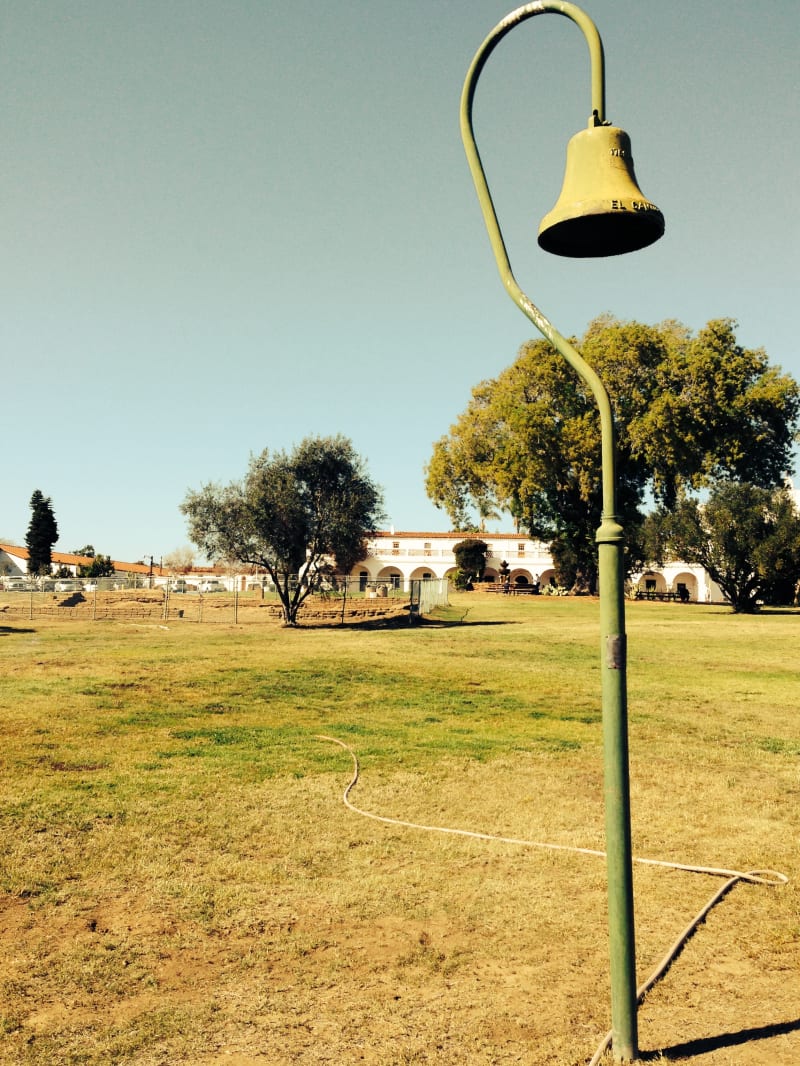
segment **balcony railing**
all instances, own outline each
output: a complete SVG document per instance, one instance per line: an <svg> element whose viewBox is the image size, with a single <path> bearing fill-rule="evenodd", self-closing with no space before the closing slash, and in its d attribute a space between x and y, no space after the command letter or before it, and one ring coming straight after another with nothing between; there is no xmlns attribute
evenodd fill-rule
<svg viewBox="0 0 800 1066"><path fill-rule="evenodd" d="M395 548L378 545L372 545L370 551L371 556L382 559L400 558L413 559L441 559L456 562L452 549L442 548L406 547ZM487 553L487 563L516 560L537 561L546 561L551 559L551 555L546 546L523 550L513 549L502 551L494 549Z"/></svg>

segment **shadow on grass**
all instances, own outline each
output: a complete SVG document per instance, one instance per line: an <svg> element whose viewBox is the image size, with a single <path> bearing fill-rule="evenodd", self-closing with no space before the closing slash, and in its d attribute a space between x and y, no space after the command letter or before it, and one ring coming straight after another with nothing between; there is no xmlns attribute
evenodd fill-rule
<svg viewBox="0 0 800 1066"><path fill-rule="evenodd" d="M417 629L448 628L465 626L476 627L515 625L522 624L515 620L491 620L469 621L464 613L457 617L414 616L410 621L408 614L379 618L369 618L358 620L348 620L343 623L337 620L321 622L300 622L299 628L308 629L334 628L340 630L381 630L385 631Z"/></svg>
<svg viewBox="0 0 800 1066"><path fill-rule="evenodd" d="M14 626L0 625L0 636L4 636L28 634L34 633L37 631L33 628L22 628Z"/></svg>
<svg viewBox="0 0 800 1066"><path fill-rule="evenodd" d="M678 1061L692 1058L718 1050L742 1045L759 1040L768 1039L800 1030L800 1018L796 1020L740 1030L736 1032L720 1034L716 1036L700 1038L652 1052L639 1052L644 1061Z"/></svg>
<svg viewBox="0 0 800 1066"><path fill-rule="evenodd" d="M422 620L414 622L412 628L447 628L464 626L473 627L478 627L516 625L523 624L519 621L515 620L475 620L471 621L465 618L457 619L449 619L423 618ZM408 627L408 622L406 621L406 627Z"/></svg>

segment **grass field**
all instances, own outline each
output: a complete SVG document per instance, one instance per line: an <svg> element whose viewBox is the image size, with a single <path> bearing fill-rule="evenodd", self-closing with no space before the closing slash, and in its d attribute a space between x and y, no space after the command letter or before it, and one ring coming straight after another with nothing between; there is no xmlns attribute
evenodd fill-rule
<svg viewBox="0 0 800 1066"><path fill-rule="evenodd" d="M335 737L357 753L362 774L350 800L366 811L411 822L602 850L603 832L597 602L461 594L437 620L422 626L299 628L33 619L1 615L2 857L0 868L0 1063L39 1066L116 1063L280 1066L291 1063L578 1066L589 1061L610 1022L603 859L383 824L346 810L341 796L353 773L349 752L319 736ZM800 995L798 638L800 615L789 611L744 618L715 607L636 603L628 607L633 849L637 856L747 870L768 867L790 876L783 887L738 885L713 911L639 1011L640 1043L646 1061L678 1061L706 1066L786 1066L800 1062ZM720 884L715 878L637 865L635 875L638 968L642 979Z"/></svg>

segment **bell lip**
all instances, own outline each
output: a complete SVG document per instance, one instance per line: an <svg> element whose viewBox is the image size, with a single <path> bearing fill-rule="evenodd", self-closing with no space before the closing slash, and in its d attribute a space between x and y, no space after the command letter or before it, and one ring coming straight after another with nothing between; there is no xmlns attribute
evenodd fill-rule
<svg viewBox="0 0 800 1066"><path fill-rule="evenodd" d="M559 218L553 218L553 211L543 218L539 228L538 243L545 252L567 258L606 258L641 250L657 242L665 233L665 221L662 213L653 203L636 201L637 208L613 206L608 202ZM617 206L621 201L613 201Z"/></svg>

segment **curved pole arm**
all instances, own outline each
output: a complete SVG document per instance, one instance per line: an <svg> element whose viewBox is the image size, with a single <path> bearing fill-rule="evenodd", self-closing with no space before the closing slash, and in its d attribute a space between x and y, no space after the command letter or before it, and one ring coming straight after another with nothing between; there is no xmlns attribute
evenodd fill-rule
<svg viewBox="0 0 800 1066"><path fill-rule="evenodd" d="M595 25L585 13L573 4L556 0L540 0L525 5L512 12L495 27L478 50L468 71L461 96L460 120L462 139L486 226L501 278L511 298L523 312L583 379L591 390L598 405L601 421L604 520L613 519L616 514L615 483L615 453L613 417L608 393L598 375L563 335L559 333L541 311L522 290L514 277L474 135L472 116L473 101L478 79L492 51L506 35L520 23L539 14L554 13L568 17L580 27L589 46L592 80L592 123L599 126L605 123L604 61L602 43Z"/></svg>

